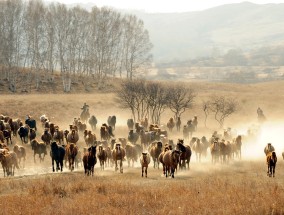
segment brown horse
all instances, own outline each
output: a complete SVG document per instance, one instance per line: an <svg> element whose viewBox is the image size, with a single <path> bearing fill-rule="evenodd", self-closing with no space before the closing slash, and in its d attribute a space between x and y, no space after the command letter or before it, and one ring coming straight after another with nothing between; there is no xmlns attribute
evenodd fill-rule
<svg viewBox="0 0 284 215"><path fill-rule="evenodd" d="M161 141L157 141L159 142L153 142L151 148L150 146L149 152L153 160L154 166L155 169L156 167L156 163L157 165L158 170L159 168L159 163L160 163L158 159L159 155L161 154L163 145Z"/></svg>
<svg viewBox="0 0 284 215"><path fill-rule="evenodd" d="M69 132L67 135L67 142L70 143L75 143L76 144L78 142L79 138L78 132L74 129L72 129L70 134Z"/></svg>
<svg viewBox="0 0 284 215"><path fill-rule="evenodd" d="M101 171L102 170L104 170L105 165L107 161L107 153L105 149L104 149L102 145L100 145L99 148L98 154L97 156L100 162Z"/></svg>
<svg viewBox="0 0 284 215"><path fill-rule="evenodd" d="M125 149L121 147L121 145L117 143L116 143L113 150L112 149L112 154L113 160L115 164L115 171L119 170L118 169L118 163L116 162L120 161L120 172L123 173L123 161L125 158L126 152L125 154Z"/></svg>
<svg viewBox="0 0 284 215"><path fill-rule="evenodd" d="M239 135L237 137L233 139L233 143L231 144L235 145L236 153L236 158L237 156L240 160L241 158L241 153L242 141L242 137L243 136Z"/></svg>
<svg viewBox="0 0 284 215"><path fill-rule="evenodd" d="M94 173L94 167L97 162L96 153L96 146L90 146L87 151L87 153L86 151L83 157L83 161L85 173L87 175L92 175L93 177Z"/></svg>
<svg viewBox="0 0 284 215"><path fill-rule="evenodd" d="M10 176L14 176L14 174L15 168L19 169L18 161L16 153L14 152L6 151L8 152L1 152L0 155L0 161L2 165L4 174L4 178L7 174L7 176L12 175Z"/></svg>
<svg viewBox="0 0 284 215"><path fill-rule="evenodd" d="M137 162L138 156L137 149L136 151L135 145L131 144L132 143L127 143L125 147L125 151L128 163L128 167L130 167L130 164L132 161L132 165L131 166L134 167L134 162Z"/></svg>
<svg viewBox="0 0 284 215"><path fill-rule="evenodd" d="M44 161L44 158L46 154L47 156L46 144L43 142L39 142L35 139L31 141L32 150L34 151L34 162L36 162L35 157L36 154L38 154L40 159L40 162ZM43 153L43 157L41 156Z"/></svg>
<svg viewBox="0 0 284 215"><path fill-rule="evenodd" d="M53 138L55 141L59 142L59 144L63 144L64 142L64 131L63 130L59 130L58 126L57 128L56 126Z"/></svg>
<svg viewBox="0 0 284 215"><path fill-rule="evenodd" d="M142 178L144 175L144 171L145 173L145 177L147 177L147 172L148 166L150 162L150 157L149 153L145 152L144 154L143 152L140 158L140 162L142 170Z"/></svg>
<svg viewBox="0 0 284 215"><path fill-rule="evenodd" d="M192 150L195 152L196 156L196 161L201 162L201 158L203 151L203 145L199 138L197 138L195 142L194 142L192 146Z"/></svg>
<svg viewBox="0 0 284 215"><path fill-rule="evenodd" d="M25 166L26 154L26 150L23 146L15 145L13 149L13 151L17 154L18 162L19 166L21 164L21 160L23 157L23 169Z"/></svg>
<svg viewBox="0 0 284 215"><path fill-rule="evenodd" d="M164 153L163 158L163 163L165 167L164 171L164 175L167 177L169 174L173 179L174 177L174 173L177 168L178 163L179 165L180 155L180 151L176 150L168 150Z"/></svg>
<svg viewBox="0 0 284 215"><path fill-rule="evenodd" d="M181 169L185 168L189 169L189 165L192 153L191 147L188 145L183 145L183 140L179 140L179 142L177 144L176 149L180 151L179 168Z"/></svg>
<svg viewBox="0 0 284 215"><path fill-rule="evenodd" d="M75 143L71 143L66 145L65 150L66 151L65 155L69 163L69 168L72 172L74 169L74 164L76 157L78 153L78 148Z"/></svg>
<svg viewBox="0 0 284 215"><path fill-rule="evenodd" d="M42 133L41 139L46 145L50 145L51 144L52 136L48 129L45 129L43 135Z"/></svg>
<svg viewBox="0 0 284 215"><path fill-rule="evenodd" d="M175 125L174 119L171 117L167 123L167 126L170 132L172 132L173 129Z"/></svg>
<svg viewBox="0 0 284 215"><path fill-rule="evenodd" d="M270 178L271 176L275 177L275 170L277 161L277 157L275 151L271 152L269 152L266 157L267 164L268 168L267 170L267 174Z"/></svg>

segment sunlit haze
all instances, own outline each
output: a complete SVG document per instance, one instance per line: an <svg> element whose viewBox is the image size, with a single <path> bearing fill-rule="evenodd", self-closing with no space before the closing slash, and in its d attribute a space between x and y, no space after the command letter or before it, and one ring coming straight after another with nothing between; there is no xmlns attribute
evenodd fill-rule
<svg viewBox="0 0 284 215"><path fill-rule="evenodd" d="M90 3L95 4L99 7L106 6L112 7L120 9L129 9L142 10L146 12L159 12L163 13L172 12L177 12L198 11L203 10L214 7L226 4L239 3L244 1L234 0L189 0L191 1L185 0L178 0L174 1L162 0L146 0L142 1L122 0L119 1L115 0L98 0L94 1L88 0L80 0L82 1L74 0L57 0L58 2L66 4L71 4L76 3L85 4ZM256 4L284 3L284 0L252 0L248 1ZM46 1L52 1L48 0Z"/></svg>

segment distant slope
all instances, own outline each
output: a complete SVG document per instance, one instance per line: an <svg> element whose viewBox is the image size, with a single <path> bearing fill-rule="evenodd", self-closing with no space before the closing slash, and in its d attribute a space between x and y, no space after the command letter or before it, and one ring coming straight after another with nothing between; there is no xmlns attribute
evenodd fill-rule
<svg viewBox="0 0 284 215"><path fill-rule="evenodd" d="M150 38L154 46L153 52L155 62L164 61L183 60L196 57L211 56L213 53L223 55L230 49L240 48L244 51L262 47L275 45L284 44L284 3L280 4L270 4L260 5L247 2L241 3L229 4L216 7L202 11L197 12L175 13L147 13L139 11L122 11L129 13L134 14L144 21L145 28L149 30ZM89 9L95 4L79 4L85 8Z"/></svg>

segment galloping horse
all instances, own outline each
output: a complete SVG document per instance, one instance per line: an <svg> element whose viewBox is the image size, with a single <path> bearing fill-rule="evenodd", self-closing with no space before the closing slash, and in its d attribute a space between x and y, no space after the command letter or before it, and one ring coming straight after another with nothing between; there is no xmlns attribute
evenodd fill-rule
<svg viewBox="0 0 284 215"><path fill-rule="evenodd" d="M122 145L118 144L115 144L115 146L112 152L112 156L115 163L115 171L119 170L118 169L118 166L117 161L120 160L120 172L123 173L123 162L126 152L125 154L125 149L120 146Z"/></svg>
<svg viewBox="0 0 284 215"><path fill-rule="evenodd" d="M52 168L53 172L55 171L54 164L54 160L56 163L56 171L61 170L62 173L63 169L63 162L65 155L65 150L63 146L57 145L57 144L55 141L51 143L51 148L50 155L52 159Z"/></svg>
<svg viewBox="0 0 284 215"><path fill-rule="evenodd" d="M84 109L80 115L80 118L83 123L87 123L88 119L90 118L90 114L88 109L85 110Z"/></svg>
<svg viewBox="0 0 284 215"><path fill-rule="evenodd" d="M78 148L74 143L70 143L69 145L69 142L66 146L65 151L66 149L66 156L69 163L69 168L72 172L74 169L74 164L76 157L78 153Z"/></svg>
<svg viewBox="0 0 284 215"><path fill-rule="evenodd" d="M275 170L277 161L277 157L275 151L271 152L269 152L266 157L267 165L268 165L267 174L270 178L272 176L275 177Z"/></svg>
<svg viewBox="0 0 284 215"><path fill-rule="evenodd" d="M89 146L87 153L86 151L83 157L83 161L85 173L87 175L92 175L93 177L94 171L94 167L97 162L96 153L96 146L91 146L90 148Z"/></svg>

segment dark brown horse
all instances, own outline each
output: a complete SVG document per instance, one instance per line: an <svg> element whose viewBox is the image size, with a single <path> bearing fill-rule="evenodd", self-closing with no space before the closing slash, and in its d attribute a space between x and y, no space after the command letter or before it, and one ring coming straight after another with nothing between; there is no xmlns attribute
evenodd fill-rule
<svg viewBox="0 0 284 215"><path fill-rule="evenodd" d="M102 145L100 145L99 148L98 155L97 155L100 162L101 171L102 170L104 170L105 165L107 161L107 153L105 149L104 149Z"/></svg>
<svg viewBox="0 0 284 215"><path fill-rule="evenodd" d="M83 161L85 173L87 175L92 175L93 177L94 171L94 167L97 162L96 153L96 146L90 146L87 151L87 153L86 151L83 157Z"/></svg>
<svg viewBox="0 0 284 215"><path fill-rule="evenodd" d="M275 151L271 152L269 152L266 157L267 164L268 168L267 170L267 174L270 178L271 176L275 177L275 170L277 161L277 157Z"/></svg>
<svg viewBox="0 0 284 215"><path fill-rule="evenodd" d="M156 165L159 170L159 163L160 163L158 159L159 155L161 154L163 145L161 141L157 141L159 142L153 142L149 150L150 156L152 157L154 165L154 168L156 168Z"/></svg>
<svg viewBox="0 0 284 215"><path fill-rule="evenodd" d="M50 149L51 147L50 155L52 159L52 169L55 173L54 162L56 162L56 171L60 170L62 173L63 169L63 162L65 155L65 148L63 146L59 145L54 141L51 144Z"/></svg>
<svg viewBox="0 0 284 215"><path fill-rule="evenodd" d="M133 168L134 166L134 162L137 162L138 159L138 155L135 145L131 144L132 143L127 143L125 147L125 151L128 163L128 167L132 166Z"/></svg>
<svg viewBox="0 0 284 215"><path fill-rule="evenodd" d="M179 168L181 169L185 168L189 169L189 165L192 153L191 147L189 145L185 145L183 144L183 140L179 140L179 142L178 142L176 147L180 152Z"/></svg>
<svg viewBox="0 0 284 215"><path fill-rule="evenodd" d="M177 168L178 163L179 165L180 155L180 151L178 150L168 150L164 153L163 158L163 164L165 168L164 169L164 174L167 178L168 175L174 178L174 173Z"/></svg>

